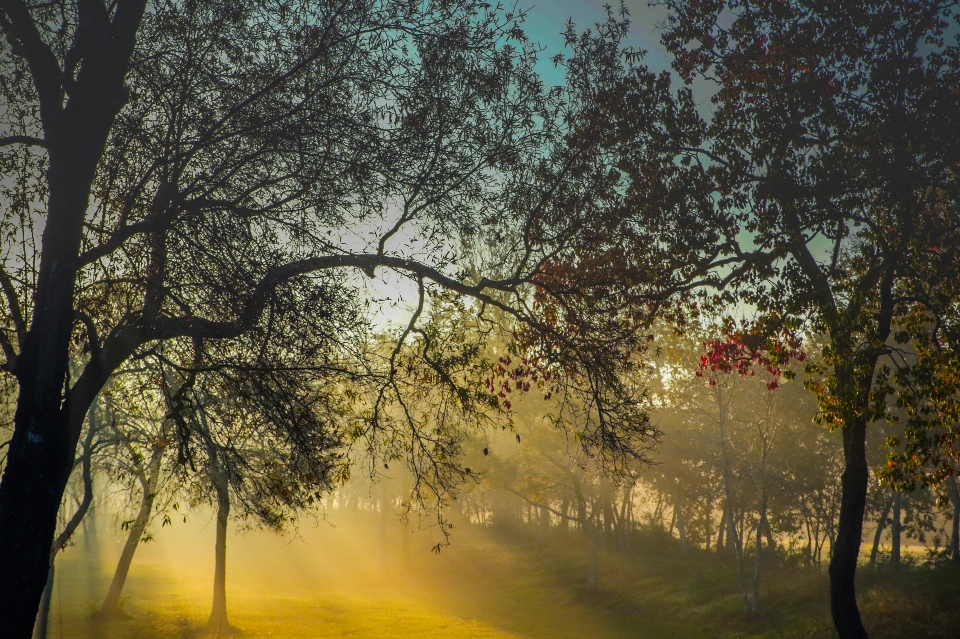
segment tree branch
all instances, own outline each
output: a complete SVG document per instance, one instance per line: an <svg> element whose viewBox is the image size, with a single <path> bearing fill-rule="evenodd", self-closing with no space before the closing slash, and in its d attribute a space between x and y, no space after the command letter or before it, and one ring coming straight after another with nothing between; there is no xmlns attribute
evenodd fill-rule
<svg viewBox="0 0 960 639"><path fill-rule="evenodd" d="M32 75L39 100L40 114L47 139L59 137L62 110L61 85L60 78L61 72L56 56L43 39L31 15L28 7L20 0L0 0L0 26L6 35L14 52L25 59Z"/></svg>
<svg viewBox="0 0 960 639"><path fill-rule="evenodd" d="M11 145L20 144L35 146L44 148L48 147L46 141L40 138L23 135L12 135L10 136L0 137L0 147L11 146Z"/></svg>
<svg viewBox="0 0 960 639"><path fill-rule="evenodd" d="M507 488L507 491L522 499L530 505L545 509L563 519L571 521L578 521L578 518L564 514L558 511L546 504L540 503L530 499L515 490L511 488Z"/></svg>

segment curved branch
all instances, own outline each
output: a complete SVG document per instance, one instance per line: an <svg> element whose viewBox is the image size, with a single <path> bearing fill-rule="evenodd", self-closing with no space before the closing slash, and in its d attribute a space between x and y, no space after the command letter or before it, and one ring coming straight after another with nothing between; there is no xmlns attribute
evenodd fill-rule
<svg viewBox="0 0 960 639"><path fill-rule="evenodd" d="M18 144L47 148L47 144L45 140L35 137L23 135L12 135L10 136L0 137L0 147L10 146Z"/></svg>

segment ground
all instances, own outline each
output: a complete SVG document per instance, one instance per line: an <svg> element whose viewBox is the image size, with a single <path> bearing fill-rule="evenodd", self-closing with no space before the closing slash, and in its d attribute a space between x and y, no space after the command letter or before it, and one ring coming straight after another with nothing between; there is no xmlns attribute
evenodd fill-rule
<svg viewBox="0 0 960 639"><path fill-rule="evenodd" d="M581 537L571 534L538 541L535 536L459 526L450 545L436 554L429 550L439 539L435 529L409 533L392 523L383 560L374 518L331 513L328 522L303 523L298 532L281 535L263 531L240 531L228 543L228 601L230 620L243 637L398 639L426 637L445 639L690 639L778 638L827 639L833 636L827 611L827 581L824 572L784 568L771 570L763 591L766 606L762 613L744 613L740 608L736 574L730 561L702 552L685 559L668 546L650 540L646 548L602 552L597 588L587 588L587 563ZM212 586L213 526L204 517L162 528L138 552L123 596L128 618L101 623L90 618L106 590L121 541L106 517L61 556L50 623L50 639L155 639L199 637L209 611ZM860 586L863 615L874 639L954 638L960 625L960 571L907 570L899 575L863 570Z"/></svg>

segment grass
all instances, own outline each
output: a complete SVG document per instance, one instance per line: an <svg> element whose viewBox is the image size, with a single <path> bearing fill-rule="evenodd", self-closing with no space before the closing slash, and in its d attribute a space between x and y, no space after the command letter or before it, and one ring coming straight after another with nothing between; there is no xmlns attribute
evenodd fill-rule
<svg viewBox="0 0 960 639"><path fill-rule="evenodd" d="M683 559L666 542L640 539L634 552L601 552L597 587L586 587L587 560L582 537L554 535L548 544L536 543L533 538L459 526L451 546L434 555L428 550L437 540L431 531L415 533L407 554L398 526L389 535L386 573L379 567L376 527L362 516L357 523L343 517L335 528L324 524L285 538L257 532L232 536L228 548L228 602L231 622L244 637L400 639L425 637L451 639L828 639L834 636L828 613L828 583L824 572L782 568L769 570L763 588L764 612L743 613L733 563L702 551ZM97 623L90 618L108 583L120 543L101 526L100 538L86 551L84 539L58 560L58 579L52 615L50 639L148 639L200 637L210 608L213 528L200 521L156 532L157 540L140 548L125 589L126 619ZM960 626L960 572L946 568L902 570L899 574L862 569L858 597L865 621L873 639L944 639L956 637Z"/></svg>
<svg viewBox="0 0 960 639"><path fill-rule="evenodd" d="M232 592L232 608L231 623L240 628L240 636L247 638L281 637L290 639L354 637L368 639L418 639L424 637L436 637L440 639L510 639L513 635L493 629L483 624L432 613L405 601L380 598L366 598L341 594L320 594L309 597L274 596L265 598L260 592ZM196 600L172 602L157 598L129 607L130 618L104 622L74 617L63 632L55 631L53 637L96 637L106 639L190 638L204 636L203 625L206 613L201 602Z"/></svg>

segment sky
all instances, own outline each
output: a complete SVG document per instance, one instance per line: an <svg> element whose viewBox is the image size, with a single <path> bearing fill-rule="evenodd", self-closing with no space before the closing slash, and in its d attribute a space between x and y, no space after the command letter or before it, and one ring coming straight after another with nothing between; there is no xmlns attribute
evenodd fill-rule
<svg viewBox="0 0 960 639"><path fill-rule="evenodd" d="M524 27L527 37L545 47L538 70L550 85L563 83L562 70L555 67L549 60L558 53L567 54L562 35L566 30L568 20L572 20L579 32L607 19L604 4L611 4L615 10L620 6L606 0L521 0L517 5L519 10L527 12ZM410 280L381 268L376 279L358 278L366 289L367 301L374 308L375 321L378 327L405 325L417 304L416 285ZM629 44L648 52L644 62L652 69L658 71L669 68L669 56L660 42L658 23L663 21L667 13L662 7L648 7L648 0L627 0L625 4L631 19L631 40ZM403 236L394 239L403 242Z"/></svg>
<svg viewBox="0 0 960 639"><path fill-rule="evenodd" d="M564 49L561 34L566 28L567 19L572 19L579 31L605 20L604 4L611 4L615 10L620 6L611 2L592 0L541 0L521 2L519 8L528 10L525 31L530 39L546 46L545 60ZM648 7L648 0L629 0L624 4L629 12L632 25L631 31L634 41L630 43L649 52L645 62L653 69L660 70L667 68L669 61L666 51L660 44L657 23L665 19L666 11L660 7ZM563 78L556 76L557 81Z"/></svg>

